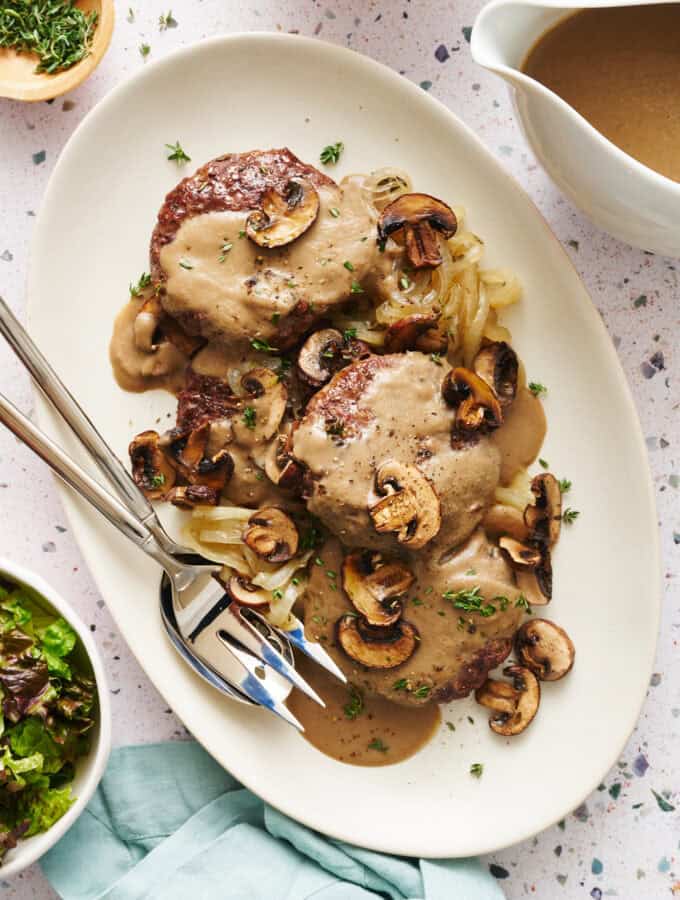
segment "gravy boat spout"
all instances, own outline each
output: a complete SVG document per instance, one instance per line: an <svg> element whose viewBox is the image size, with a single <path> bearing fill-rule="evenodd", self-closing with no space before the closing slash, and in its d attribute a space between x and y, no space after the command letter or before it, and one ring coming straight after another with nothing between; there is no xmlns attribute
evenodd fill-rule
<svg viewBox="0 0 680 900"><path fill-rule="evenodd" d="M480 13L474 25L471 38L471 52L475 62L505 79L513 89L515 105L524 134L536 156L558 187L598 226L618 238L642 249L674 257L680 257L680 184L643 165L606 138L559 96L521 71L524 59L538 38L559 21L572 13L585 8L642 5L634 2L586 2L576 7L554 0L539 2L532 0L493 0Z"/></svg>

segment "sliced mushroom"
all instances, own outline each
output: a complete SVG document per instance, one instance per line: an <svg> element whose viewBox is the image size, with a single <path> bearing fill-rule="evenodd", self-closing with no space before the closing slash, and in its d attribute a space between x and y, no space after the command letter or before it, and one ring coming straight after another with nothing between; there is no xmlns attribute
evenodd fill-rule
<svg viewBox="0 0 680 900"><path fill-rule="evenodd" d="M300 237L313 223L317 217L319 209L319 196L312 184L304 180L292 179L287 182L282 195L270 188L263 197L261 209L251 212L246 222L246 232L249 238L261 247L274 248L286 245Z"/></svg>
<svg viewBox="0 0 680 900"><path fill-rule="evenodd" d="M550 552L546 546L540 547L541 553L540 561L533 569L517 570L516 575L517 585L531 607L545 605L549 603L552 597L552 568Z"/></svg>
<svg viewBox="0 0 680 900"><path fill-rule="evenodd" d="M332 328L326 328L315 332L308 337L299 352L297 364L300 376L305 383L314 388L318 388L330 380L334 372L338 368L337 363L341 355L343 347L343 335L339 330Z"/></svg>
<svg viewBox="0 0 680 900"><path fill-rule="evenodd" d="M445 377L442 386L442 393L446 402L456 410L455 424L452 437L454 444L472 435L487 433L499 427L503 421L501 406L494 390L487 382L470 370L459 367L449 371Z"/></svg>
<svg viewBox="0 0 680 900"><path fill-rule="evenodd" d="M163 315L163 310L159 299L155 294L145 299L134 320L133 329L135 345L139 350L148 353L156 352L162 341L163 337L160 327L160 323Z"/></svg>
<svg viewBox="0 0 680 900"><path fill-rule="evenodd" d="M214 489L219 495L233 474L234 464L231 454L227 450L223 449L211 457L204 457L199 463L194 473L190 474L190 480L193 485Z"/></svg>
<svg viewBox="0 0 680 900"><path fill-rule="evenodd" d="M483 520L482 524L488 536L493 539L506 535L524 543L529 539L529 531L524 521L523 513L515 507L504 504L494 504L487 512Z"/></svg>
<svg viewBox="0 0 680 900"><path fill-rule="evenodd" d="M419 638L417 630L412 624L401 620L389 628L372 626L362 621L361 617L351 614L346 614L339 619L336 626L337 641L348 656L368 668L389 669L403 664L414 653Z"/></svg>
<svg viewBox="0 0 680 900"><path fill-rule="evenodd" d="M378 239L384 242L389 236L401 233L407 258L414 268L432 268L440 265L442 261L437 234L441 234L443 238L451 238L457 229L457 219L452 209L446 204L430 195L419 193L403 194L386 206L381 215L378 225Z"/></svg>
<svg viewBox="0 0 680 900"><path fill-rule="evenodd" d="M197 506L206 505L210 505L214 506L218 504L220 497L220 490L203 485L195 484L193 485L175 486L167 493L167 499L174 505L183 509L192 509Z"/></svg>
<svg viewBox="0 0 680 900"><path fill-rule="evenodd" d="M298 490L301 486L304 474L305 467L293 458L289 448L290 440L288 435L281 434L271 444L267 450L264 461L265 473L270 480L284 490Z"/></svg>
<svg viewBox="0 0 680 900"><path fill-rule="evenodd" d="M477 702L495 712L489 719L489 725L494 732L503 736L514 736L524 731L536 715L540 701L540 685L535 675L528 668L516 665L505 667L502 673L512 679L512 685L489 678L475 693Z"/></svg>
<svg viewBox="0 0 680 900"><path fill-rule="evenodd" d="M558 540L561 528L562 503L560 486L556 478L550 473L544 473L533 477L531 484L531 490L536 498L533 505L529 505L525 508L524 515L525 522L530 531L532 540L551 546Z"/></svg>
<svg viewBox="0 0 680 900"><path fill-rule="evenodd" d="M205 339L188 335L181 327L178 322L167 314L163 309L158 295L154 294L145 299L134 321L133 328L134 338L136 347L143 352L152 353L156 352L164 340L169 341L187 356L191 356L206 343Z"/></svg>
<svg viewBox="0 0 680 900"><path fill-rule="evenodd" d="M248 520L248 527L243 536L243 540L252 551L262 558L272 563L285 562L291 559L298 551L298 532L294 522L285 512L277 507L269 506L256 511Z"/></svg>
<svg viewBox="0 0 680 900"><path fill-rule="evenodd" d="M572 668L575 656L574 644L566 631L553 622L542 618L536 618L524 623L515 635L515 649L521 664L529 669L542 681L556 681L564 677Z"/></svg>
<svg viewBox="0 0 680 900"><path fill-rule="evenodd" d="M499 545L501 549L506 555L511 564L518 569L526 570L534 569L541 564L542 556L541 548L523 543L507 536L504 536L499 539Z"/></svg>
<svg viewBox="0 0 680 900"><path fill-rule="evenodd" d="M394 624L402 615L402 604L399 598L407 592L414 580L414 575L401 561L385 561L380 553L369 551L357 551L345 557L342 568L343 587L355 608L369 624L384 627Z"/></svg>
<svg viewBox="0 0 680 900"><path fill-rule="evenodd" d="M508 407L515 398L517 390L519 362L516 354L510 345L503 341L487 342L477 354L473 363L474 372L491 386L495 392L502 408Z"/></svg>
<svg viewBox="0 0 680 900"><path fill-rule="evenodd" d="M415 466L403 464L393 460L385 463L376 471L375 482L375 491L384 498L369 506L369 514L375 529L378 533L396 533L397 540L409 549L416 550L421 548L426 544L438 533L441 523L440 501L433 486L424 474Z"/></svg>
<svg viewBox="0 0 680 900"><path fill-rule="evenodd" d="M241 380L241 386L246 393L254 402L256 412L255 429L257 435L268 441L277 431L285 413L288 394L286 387L273 370L263 367L258 367L244 374Z"/></svg>
<svg viewBox="0 0 680 900"><path fill-rule="evenodd" d="M384 346L384 353L398 353L410 350L419 350L426 353L444 354L448 347L448 336L444 331L437 327L439 316L435 314L421 314L417 313L405 317L391 324L385 333Z"/></svg>
<svg viewBox="0 0 680 900"><path fill-rule="evenodd" d="M129 445L129 453L131 461L133 478L145 495L150 499L161 499L169 489L173 487L176 479L176 473L160 446L158 432L148 430L137 435Z"/></svg>
<svg viewBox="0 0 680 900"><path fill-rule="evenodd" d="M232 599L241 605L253 608L265 608L269 606L271 599L271 592L267 591L262 588L256 586L242 576L235 575L230 578L227 584L227 590Z"/></svg>

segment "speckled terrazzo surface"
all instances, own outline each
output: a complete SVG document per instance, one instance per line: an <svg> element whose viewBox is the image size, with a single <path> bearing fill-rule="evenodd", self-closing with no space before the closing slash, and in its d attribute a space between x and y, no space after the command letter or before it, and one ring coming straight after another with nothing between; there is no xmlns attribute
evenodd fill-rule
<svg viewBox="0 0 680 900"><path fill-rule="evenodd" d="M81 119L112 86L145 64L144 53L154 59L181 45L214 34L245 30L295 31L351 47L388 64L441 100L469 124L535 201L575 263L607 325L632 388L647 442L657 496L666 592L657 660L642 717L617 766L593 795L567 819L532 840L484 860L511 900L522 897L559 898L616 897L649 900L680 894L680 666L677 650L680 633L680 353L680 263L636 251L597 231L557 191L534 160L518 130L505 84L472 64L468 44L470 27L483 2L429 0L366 2L258 2L248 5L216 0L174 0L169 27L161 29L158 16L169 11L155 3L117 3L118 19L110 52L88 84L51 104L22 105L0 99L0 293L22 315L30 237L47 179L63 145ZM36 570L69 598L92 628L107 666L111 686L116 744L187 737L186 731L150 685L121 640L72 539L49 473L5 431L0 432L0 553ZM3 344L0 348L1 390L29 410L33 401L27 379ZM0 892L10 900L55 897L36 868L10 883L0 880Z"/></svg>

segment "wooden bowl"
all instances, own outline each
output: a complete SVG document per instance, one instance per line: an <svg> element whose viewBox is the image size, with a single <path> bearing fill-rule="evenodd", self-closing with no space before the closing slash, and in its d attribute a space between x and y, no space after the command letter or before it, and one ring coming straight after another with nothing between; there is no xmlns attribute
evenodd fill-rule
<svg viewBox="0 0 680 900"><path fill-rule="evenodd" d="M114 0L80 0L77 5L85 12L97 11L99 15L90 54L71 68L52 74L36 73L37 56L29 53L19 53L10 49L0 49L0 97L30 102L42 101L54 98L73 89L83 82L95 69L104 55L110 43L114 21Z"/></svg>

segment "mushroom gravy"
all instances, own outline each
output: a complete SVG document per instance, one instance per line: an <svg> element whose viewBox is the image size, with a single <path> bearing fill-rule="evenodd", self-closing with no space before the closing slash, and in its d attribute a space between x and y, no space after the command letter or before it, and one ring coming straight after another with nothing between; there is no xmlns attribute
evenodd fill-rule
<svg viewBox="0 0 680 900"><path fill-rule="evenodd" d="M582 10L562 20L538 39L523 63L522 70L560 96L607 138L641 163L680 183L680 91L680 4L670 3Z"/></svg>
<svg viewBox="0 0 680 900"><path fill-rule="evenodd" d="M247 212L212 212L192 217L183 222L173 240L161 248L160 262L166 281L162 304L171 315L191 320L205 337L234 341L274 340L279 320L287 316L301 302L312 303L318 312L344 301L351 294L352 286L369 276L374 280L391 264L379 251L375 239L376 219L365 193L363 176L348 176L339 186L325 185L318 188L320 205L317 217L302 239L277 249L262 248L246 237Z"/></svg>
<svg viewBox="0 0 680 900"><path fill-rule="evenodd" d="M297 689L293 690L286 704L290 710L305 727L304 738L323 753L341 762L364 766L390 765L406 759L418 752L436 733L441 721L440 707L433 703L417 708L405 708L379 697L361 697L356 693L353 699L347 687L331 676L304 656L296 658L297 670L326 702L326 709L322 708Z"/></svg>

